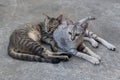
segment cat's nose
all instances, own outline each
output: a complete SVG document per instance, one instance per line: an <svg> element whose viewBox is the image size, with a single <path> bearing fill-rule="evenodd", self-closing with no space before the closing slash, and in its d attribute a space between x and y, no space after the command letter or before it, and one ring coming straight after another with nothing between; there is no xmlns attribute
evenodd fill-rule
<svg viewBox="0 0 120 80"><path fill-rule="evenodd" d="M74 39L75 41L75 37L71 37L72 42Z"/></svg>

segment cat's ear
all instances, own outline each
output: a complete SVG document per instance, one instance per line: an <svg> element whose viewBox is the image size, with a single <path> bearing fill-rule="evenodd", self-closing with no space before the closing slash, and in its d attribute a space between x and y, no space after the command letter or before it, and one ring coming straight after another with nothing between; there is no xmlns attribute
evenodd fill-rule
<svg viewBox="0 0 120 80"><path fill-rule="evenodd" d="M85 29L88 28L88 24L89 23L85 22L81 24L81 27Z"/></svg>
<svg viewBox="0 0 120 80"><path fill-rule="evenodd" d="M47 19L51 19L50 18L47 14L43 13L43 14Z"/></svg>
<svg viewBox="0 0 120 80"><path fill-rule="evenodd" d="M63 16L62 14L58 16L57 19L61 24Z"/></svg>
<svg viewBox="0 0 120 80"><path fill-rule="evenodd" d="M73 23L73 21L67 18L66 17L66 21L67 25L72 25Z"/></svg>

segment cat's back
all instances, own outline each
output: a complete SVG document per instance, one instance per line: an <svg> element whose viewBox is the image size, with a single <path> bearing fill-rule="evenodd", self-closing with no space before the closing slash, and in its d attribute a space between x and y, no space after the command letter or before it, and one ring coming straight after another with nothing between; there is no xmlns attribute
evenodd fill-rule
<svg viewBox="0 0 120 80"><path fill-rule="evenodd" d="M22 25L18 27L18 28L13 31L10 37L10 41L8 42L13 43L11 42L16 41L17 43L18 40L27 39L31 39L35 41L38 41L40 38L40 30L39 26L34 24L35 25L28 23L23 25Z"/></svg>
<svg viewBox="0 0 120 80"><path fill-rule="evenodd" d="M27 23L27 24L22 25L18 26L18 28L14 30L12 34L11 35L15 34L16 35L24 35L22 34L26 35L31 32L41 33L40 32L40 30L39 25Z"/></svg>
<svg viewBox="0 0 120 80"><path fill-rule="evenodd" d="M64 37L66 33L67 27L66 27L63 25L59 25L57 29L54 31L53 36L56 37Z"/></svg>
<svg viewBox="0 0 120 80"><path fill-rule="evenodd" d="M24 34L28 32L32 29L32 24L28 23L23 25L18 26L18 28L17 28L13 31L11 35L15 35L13 34L18 35L25 33Z"/></svg>

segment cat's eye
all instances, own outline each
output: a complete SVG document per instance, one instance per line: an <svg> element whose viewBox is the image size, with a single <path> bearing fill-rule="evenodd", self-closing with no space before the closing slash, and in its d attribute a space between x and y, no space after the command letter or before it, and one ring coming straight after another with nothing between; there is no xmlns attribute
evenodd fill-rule
<svg viewBox="0 0 120 80"><path fill-rule="evenodd" d="M54 21L53 25L57 25L59 23L55 22Z"/></svg>
<svg viewBox="0 0 120 80"><path fill-rule="evenodd" d="M53 26L56 26L56 23L54 23Z"/></svg>
<svg viewBox="0 0 120 80"><path fill-rule="evenodd" d="M73 35L71 34L73 33L69 32L70 35Z"/></svg>

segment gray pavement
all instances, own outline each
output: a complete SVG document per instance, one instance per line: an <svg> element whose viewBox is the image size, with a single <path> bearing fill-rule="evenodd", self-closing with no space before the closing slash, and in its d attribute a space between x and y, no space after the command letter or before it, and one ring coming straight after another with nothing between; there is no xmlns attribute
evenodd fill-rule
<svg viewBox="0 0 120 80"><path fill-rule="evenodd" d="M120 50L119 52L120 46L120 0L0 0L0 80L120 80ZM7 52L7 48L10 34L12 33L12 31L20 25L27 23L36 23L42 21L43 21L44 17L41 13L45 13L51 16L56 16L56 18L59 14L63 14L65 17L69 17L73 20L78 20L87 16L92 15L90 16L94 16L98 19L95 21L91 22L89 28L100 36L116 46L118 50L114 51L110 51L106 48L100 44L98 49L91 48L93 51L102 57L102 61L100 65L94 65L82 59L80 59L76 57L72 57L69 62L62 62L59 64L40 63L36 62L31 62L15 60L8 56Z"/></svg>

